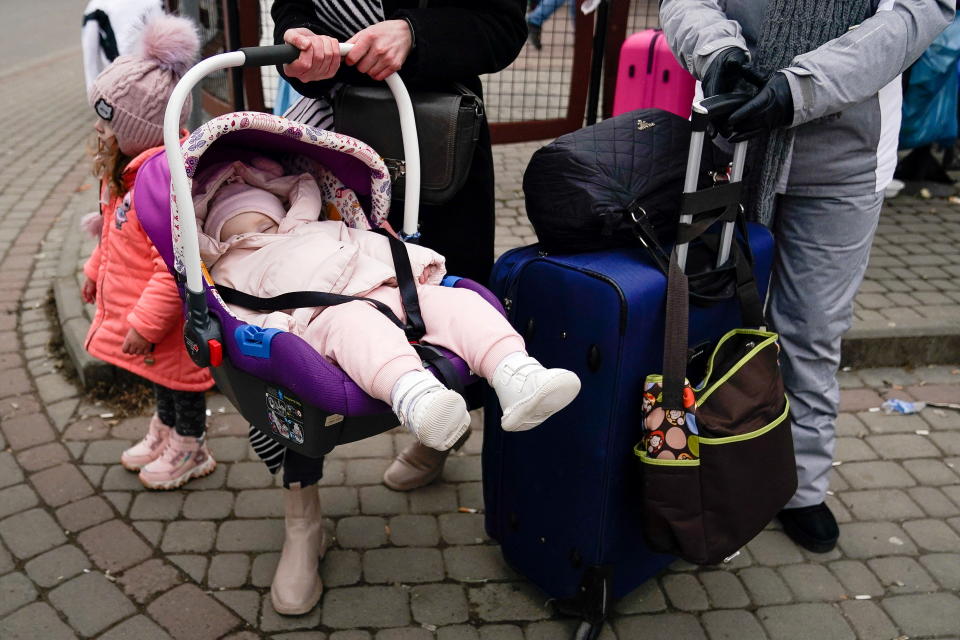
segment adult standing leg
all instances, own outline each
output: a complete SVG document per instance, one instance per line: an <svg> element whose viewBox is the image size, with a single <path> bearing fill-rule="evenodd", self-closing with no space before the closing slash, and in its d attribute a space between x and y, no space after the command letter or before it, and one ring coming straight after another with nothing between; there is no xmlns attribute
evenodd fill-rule
<svg viewBox="0 0 960 640"><path fill-rule="evenodd" d="M493 266L495 227L494 172L489 128L484 123L478 141L469 176L463 188L450 202L441 207L421 207L421 244L437 251L446 257L447 273L486 284ZM384 473L384 484L394 490L409 491L431 483L440 475L450 451L438 451L415 441L406 447ZM391 208L391 223L399 229L402 207L395 204ZM473 397L468 390L468 406L476 406L480 401L480 396ZM459 448L469 435L469 431L454 448ZM475 385L476 392L481 392L480 385Z"/></svg>
<svg viewBox="0 0 960 640"><path fill-rule="evenodd" d="M538 5L527 14L526 19L528 27L529 40L534 47L538 50L542 48L541 35L542 25L562 6L571 0L542 0Z"/></svg>
<svg viewBox="0 0 960 640"><path fill-rule="evenodd" d="M776 255L771 284L768 313L770 325L780 334L782 371L791 406L791 415L799 482L797 492L780 515L785 531L799 544L813 551L824 552L833 548L839 533L835 519L824 503L835 446L835 423L839 408L839 387L836 376L840 360L841 337L851 326L854 298L864 275L883 199L882 192L862 196L832 197L779 196L775 221Z"/></svg>
<svg viewBox="0 0 960 640"><path fill-rule="evenodd" d="M314 460L287 448L284 452L283 468L285 531L283 547L271 586L271 602L274 610L283 615L300 615L311 610L320 599L323 587L319 574L319 561L325 553L328 543L323 525L317 484L322 476L323 458Z"/></svg>

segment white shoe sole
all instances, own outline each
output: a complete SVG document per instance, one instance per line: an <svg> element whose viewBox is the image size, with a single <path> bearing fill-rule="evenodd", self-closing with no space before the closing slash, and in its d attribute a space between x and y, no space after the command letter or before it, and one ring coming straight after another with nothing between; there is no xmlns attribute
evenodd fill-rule
<svg viewBox="0 0 960 640"><path fill-rule="evenodd" d="M434 400L434 404L431 408L431 412L438 412L442 415L452 417L445 437L441 443L432 443L423 439L418 429L415 434L422 444L440 451L446 451L453 447L469 428L470 424L470 417L462 397L455 392L445 393L444 397Z"/></svg>
<svg viewBox="0 0 960 640"><path fill-rule="evenodd" d="M138 476L141 482L146 488L154 490L169 490L176 489L182 486L192 479L203 477L212 473L215 469L217 464L213 457L209 456L205 462L193 468L189 471L177 477L167 481L155 482L145 480L142 475Z"/></svg>
<svg viewBox="0 0 960 640"><path fill-rule="evenodd" d="M581 385L579 378L572 372L566 371L549 380L529 396L515 403L510 407L505 409L501 422L501 426L505 431L516 432L529 430L539 425L551 416L565 407L578 395Z"/></svg>

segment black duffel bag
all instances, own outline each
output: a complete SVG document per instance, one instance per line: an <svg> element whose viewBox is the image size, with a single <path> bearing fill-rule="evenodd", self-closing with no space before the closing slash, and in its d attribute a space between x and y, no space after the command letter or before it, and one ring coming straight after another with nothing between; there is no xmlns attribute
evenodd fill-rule
<svg viewBox="0 0 960 640"><path fill-rule="evenodd" d="M564 135L534 153L524 174L523 183L527 213L544 250L553 253L573 253L645 244L652 238L664 245L672 244L679 219L679 209L691 132L690 121L659 109L642 109L626 113ZM707 144L701 169L702 182L708 182L711 170L725 168L726 160L712 144Z"/></svg>

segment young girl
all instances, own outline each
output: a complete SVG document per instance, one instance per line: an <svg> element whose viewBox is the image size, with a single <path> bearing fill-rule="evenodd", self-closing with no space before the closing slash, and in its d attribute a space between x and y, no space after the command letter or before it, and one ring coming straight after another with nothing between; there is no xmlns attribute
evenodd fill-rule
<svg viewBox="0 0 960 640"><path fill-rule="evenodd" d="M82 296L87 303L96 303L96 313L85 343L90 354L154 382L157 406L144 439L121 454L122 466L139 473L140 481L150 489L172 489L212 472L216 465L204 441L206 410L204 391L213 384L208 372L193 365L182 343L183 310L173 278L137 220L132 189L138 168L151 156L162 151L162 124L166 100L199 51L199 37L189 20L161 14L145 24L139 52L118 58L98 76L90 91L90 101L98 117L95 127L98 147L94 160L94 173L101 181L101 215L85 221L89 229L97 231L100 240L86 264ZM180 124L190 110L186 107Z"/></svg>

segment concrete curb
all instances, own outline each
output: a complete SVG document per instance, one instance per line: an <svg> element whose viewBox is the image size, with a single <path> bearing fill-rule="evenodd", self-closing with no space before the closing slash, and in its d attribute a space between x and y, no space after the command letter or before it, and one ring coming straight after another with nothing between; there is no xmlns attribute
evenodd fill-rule
<svg viewBox="0 0 960 640"><path fill-rule="evenodd" d="M88 389L98 382L108 382L114 379L116 370L114 366L93 357L85 349L85 339L90 326L90 317L80 295L77 271L82 252L83 236L79 229L79 220L85 212L76 206L78 198L74 198L66 216L62 222L71 232L66 233L57 265L56 274L53 283L53 292L65 350L75 369L82 386Z"/></svg>
<svg viewBox="0 0 960 640"><path fill-rule="evenodd" d="M869 367L893 367L941 364L951 364L960 361L960 319L952 326L945 326L943 322L909 328L881 329L853 328L847 335L842 342L841 365L858 368Z"/></svg>

